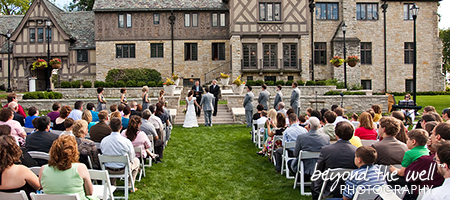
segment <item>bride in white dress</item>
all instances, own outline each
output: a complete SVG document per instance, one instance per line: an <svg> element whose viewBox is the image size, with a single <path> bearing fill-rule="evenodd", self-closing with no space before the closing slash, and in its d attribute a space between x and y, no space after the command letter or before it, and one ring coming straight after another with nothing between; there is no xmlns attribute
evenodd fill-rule
<svg viewBox="0 0 450 200"><path fill-rule="evenodd" d="M197 107L201 108L196 101L196 99L197 98L193 97L194 92L192 90L188 92L188 97L186 97L186 111L185 120L183 124L184 129L185 128L198 127L198 124L196 116L195 107L193 106L199 106Z"/></svg>

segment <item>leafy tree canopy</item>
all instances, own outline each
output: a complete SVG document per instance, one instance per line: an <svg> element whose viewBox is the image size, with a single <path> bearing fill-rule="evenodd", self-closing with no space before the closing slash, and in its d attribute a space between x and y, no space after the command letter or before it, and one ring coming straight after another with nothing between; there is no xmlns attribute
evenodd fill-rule
<svg viewBox="0 0 450 200"><path fill-rule="evenodd" d="M439 36L441 39L443 43L442 55L443 55L444 70L450 72L450 29L445 29L447 30L440 30L440 32Z"/></svg>
<svg viewBox="0 0 450 200"><path fill-rule="evenodd" d="M96 0L73 0L68 7L69 11L92 11L95 1Z"/></svg>
<svg viewBox="0 0 450 200"><path fill-rule="evenodd" d="M0 13L4 15L24 15L27 11L29 8L31 4L31 0L0 0Z"/></svg>

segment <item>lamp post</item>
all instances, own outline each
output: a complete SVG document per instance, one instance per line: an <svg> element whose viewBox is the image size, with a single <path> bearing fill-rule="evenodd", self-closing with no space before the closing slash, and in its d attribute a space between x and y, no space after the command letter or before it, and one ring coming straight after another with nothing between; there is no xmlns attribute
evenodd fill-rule
<svg viewBox="0 0 450 200"><path fill-rule="evenodd" d="M383 9L384 23L384 79L385 93L387 93L387 43L386 24L386 11L388 7L388 5L385 0L381 7Z"/></svg>
<svg viewBox="0 0 450 200"><path fill-rule="evenodd" d="M346 59L346 36L345 38L346 31L347 25L346 27L345 21L342 26L343 36L343 47L344 55L344 59ZM347 83L346 62L344 62L344 83L346 89L347 87Z"/></svg>
<svg viewBox="0 0 450 200"><path fill-rule="evenodd" d="M419 9L419 7L415 4L410 8L414 23L414 39L413 46L414 44L413 69L413 98L415 105L416 103L416 97L417 73L417 50L416 46L417 42L416 31L416 22L417 16Z"/></svg>
<svg viewBox="0 0 450 200"><path fill-rule="evenodd" d="M311 50L311 59L310 63L312 75L311 80L315 81L314 70L314 17L314 11L315 5L314 0L310 0L309 5L310 10L311 26L311 44L310 42Z"/></svg>
<svg viewBox="0 0 450 200"><path fill-rule="evenodd" d="M10 56L11 52L10 43L11 34L9 30L8 31L6 35L5 35L7 39L8 45L8 86L6 92L12 92L10 82L11 78L10 80L10 70L11 72L10 65Z"/></svg>
<svg viewBox="0 0 450 200"><path fill-rule="evenodd" d="M50 43L49 38L50 40L50 34L49 30L52 24L50 20L50 19L46 21L47 31L47 39L46 37L47 43L47 66L48 64L46 71L46 83L47 91L52 91L50 84L51 74L51 69L49 65L50 59Z"/></svg>
<svg viewBox="0 0 450 200"><path fill-rule="evenodd" d="M172 56L171 61L172 59L171 66L172 74L174 74L174 22L176 18L173 14L173 10L171 14L169 17L171 28L171 52Z"/></svg>

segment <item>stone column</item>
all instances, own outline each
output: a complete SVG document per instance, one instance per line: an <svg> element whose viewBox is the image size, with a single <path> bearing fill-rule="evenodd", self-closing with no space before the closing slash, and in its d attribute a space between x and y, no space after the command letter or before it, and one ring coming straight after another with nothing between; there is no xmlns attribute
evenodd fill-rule
<svg viewBox="0 0 450 200"><path fill-rule="evenodd" d="M236 79L239 75L241 75L240 71L241 69L242 49L242 45L240 36L236 35L234 35L230 38L231 54L231 75L230 80L232 80Z"/></svg>

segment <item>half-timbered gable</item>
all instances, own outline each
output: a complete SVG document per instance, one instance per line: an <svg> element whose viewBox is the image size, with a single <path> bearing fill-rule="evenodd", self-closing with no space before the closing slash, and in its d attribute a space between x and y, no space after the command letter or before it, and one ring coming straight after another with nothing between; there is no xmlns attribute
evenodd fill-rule
<svg viewBox="0 0 450 200"><path fill-rule="evenodd" d="M14 15L12 16L0 16L0 48L1 46L0 53L0 78L1 84L6 87L8 85L6 85L8 77L8 46L7 39L6 35L9 33L12 34L19 24L23 17L23 15ZM9 45L10 49L10 53L12 53L12 49L13 45L11 41ZM12 60L10 62L11 69L13 69L14 64ZM12 72L15 70L11 70L11 76L12 78L14 74Z"/></svg>

